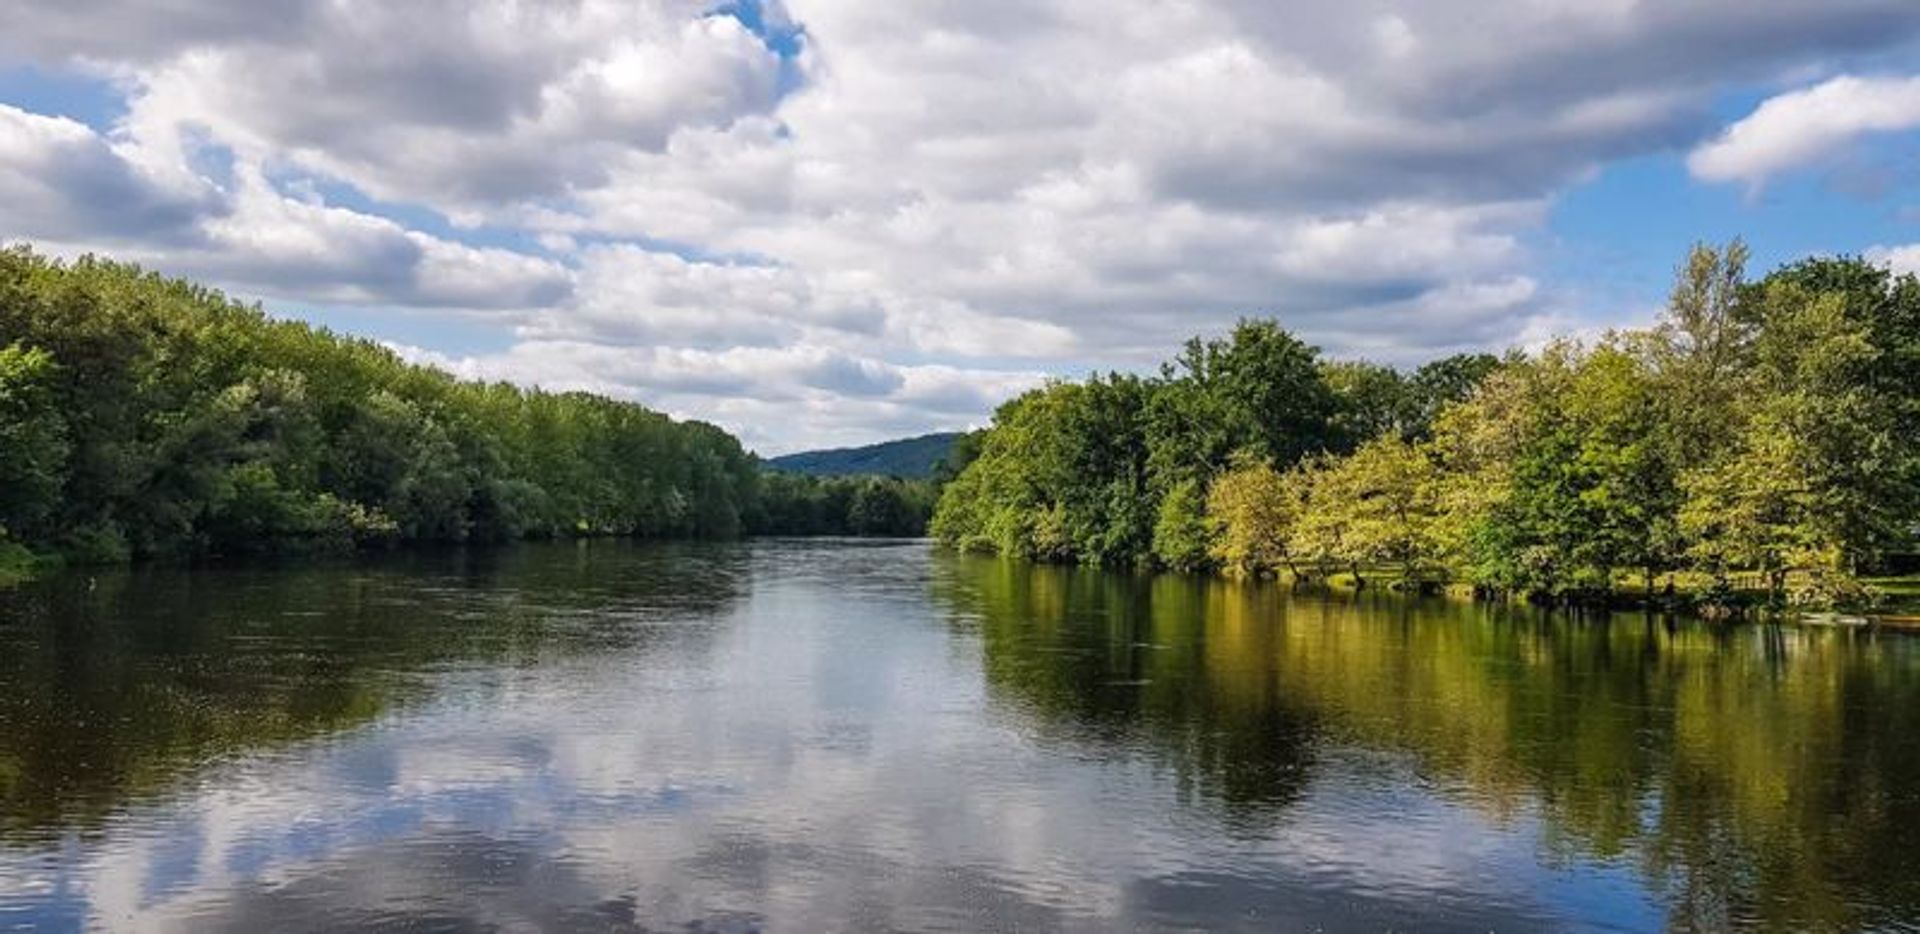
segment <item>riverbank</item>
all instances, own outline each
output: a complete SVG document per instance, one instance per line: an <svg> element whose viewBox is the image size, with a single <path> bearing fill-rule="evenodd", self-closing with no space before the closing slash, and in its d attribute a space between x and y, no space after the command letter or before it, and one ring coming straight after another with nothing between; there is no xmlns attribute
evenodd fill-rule
<svg viewBox="0 0 1920 934"><path fill-rule="evenodd" d="M1489 592L1455 575L1440 573L1409 583L1398 567L1362 567L1357 574L1350 570L1299 579L1283 572L1277 579L1282 585L1300 589L1327 589L1349 592L1370 590L1441 595L1454 599L1517 603L1577 611L1629 611L1650 609L1720 620L1751 619L1781 620L1822 625L1871 625L1920 630L1920 575L1869 577L1857 581L1863 601L1828 604L1790 602L1782 609L1769 606L1770 595L1760 574L1746 573L1728 575L1729 588L1716 591L1710 576L1694 572L1675 572L1654 576L1651 592L1645 578L1637 573L1620 572L1611 589L1568 594L1549 601ZM1788 594L1807 592L1812 588L1808 575L1798 572L1789 577Z"/></svg>

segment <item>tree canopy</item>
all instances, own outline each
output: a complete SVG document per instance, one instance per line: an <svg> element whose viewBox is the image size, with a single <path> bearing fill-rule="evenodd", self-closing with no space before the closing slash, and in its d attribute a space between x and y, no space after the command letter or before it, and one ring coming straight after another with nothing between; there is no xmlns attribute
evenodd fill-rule
<svg viewBox="0 0 1920 934"><path fill-rule="evenodd" d="M532 535L732 536L758 514L760 475L755 461L733 437L712 425L676 421L640 406L582 393L557 393L457 380L442 372L409 364L377 344L274 318L211 290L91 256L63 264L15 247L0 252L0 532L17 543L85 559L249 551L295 544L496 540Z"/></svg>
<svg viewBox="0 0 1920 934"><path fill-rule="evenodd" d="M1111 375L1045 386L1004 405L937 505L932 531L947 544L1041 559L1315 577L1339 572L1422 584L1456 579L1492 591L1558 598L1608 593L1629 575L1650 592L1662 576L1683 570L1724 590L1734 574L1757 575L1774 601L1786 600L1791 577L1810 600L1851 592L1857 574L1914 545L1920 526L1920 281L1850 257L1808 259L1749 282L1744 245L1697 246L1680 265L1667 311L1655 326L1505 356L1460 355L1406 371L1363 361L1330 361L1268 320L1244 320L1225 338L1192 341L1154 378Z"/></svg>

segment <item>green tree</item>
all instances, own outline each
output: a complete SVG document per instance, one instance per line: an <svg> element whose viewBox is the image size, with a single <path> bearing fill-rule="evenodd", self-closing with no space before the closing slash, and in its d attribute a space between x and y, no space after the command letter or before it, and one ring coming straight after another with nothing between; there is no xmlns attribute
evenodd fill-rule
<svg viewBox="0 0 1920 934"><path fill-rule="evenodd" d="M0 517L23 542L83 560L310 545L349 540L508 538L523 534L733 535L759 496L758 468L736 440L713 426L677 422L637 406L582 393L559 394L459 381L442 372L407 364L379 345L280 320L205 288L89 256L64 264L17 248L0 250L0 500Z"/></svg>
<svg viewBox="0 0 1920 934"><path fill-rule="evenodd" d="M1396 567L1403 582L1419 582L1442 570L1438 526L1440 508L1438 481L1432 464L1424 450L1393 435L1372 440L1330 469L1339 476L1325 485L1329 492L1338 491L1351 498L1345 507L1348 528L1343 538L1350 558L1364 563Z"/></svg>
<svg viewBox="0 0 1920 934"><path fill-rule="evenodd" d="M1121 564L1143 560L1150 556L1153 512L1147 487L1145 442L1142 415L1150 389L1139 378L1115 375L1078 384L1055 383L1026 394L1002 406L981 444L978 457L944 489L933 522L934 536L950 544L1030 557Z"/></svg>
<svg viewBox="0 0 1920 934"><path fill-rule="evenodd" d="M1574 563L1590 570L1595 584L1603 590L1610 586L1614 568L1640 568L1644 590L1651 594L1656 576L1677 565L1684 547L1678 522L1680 500L1678 451L1673 434L1674 417L1645 357L1616 341L1602 344L1580 360L1572 376L1564 406L1571 428L1579 440L1576 464L1580 522L1571 556Z"/></svg>
<svg viewBox="0 0 1920 934"><path fill-rule="evenodd" d="M1418 417L1413 389L1405 378L1393 368L1363 361L1334 361L1323 364L1324 379L1338 401L1332 427L1334 446L1348 451L1379 436L1411 434Z"/></svg>
<svg viewBox="0 0 1920 934"><path fill-rule="evenodd" d="M1768 293L1784 288L1802 296L1827 296L1838 302L1848 328L1866 347L1851 350L1854 357L1839 376L1861 392L1852 404L1865 406L1867 413L1850 423L1865 435L1852 443L1861 448L1858 476L1849 480L1881 514L1855 518L1852 528L1865 534L1850 544L1849 560L1869 567L1890 550L1920 551L1913 532L1920 527L1920 276L1901 275L1857 257L1826 257L1803 260L1771 273L1751 290L1765 308Z"/></svg>
<svg viewBox="0 0 1920 934"><path fill-rule="evenodd" d="M1410 412L1402 426L1402 433L1409 441L1423 441L1429 438L1441 412L1448 407L1466 401L1478 390L1482 383L1500 367L1501 361L1495 356L1484 353L1469 353L1449 356L1421 365L1406 381Z"/></svg>
<svg viewBox="0 0 1920 934"><path fill-rule="evenodd" d="M1175 362L1166 366L1148 411L1149 468L1157 489L1166 490L1181 480L1205 478L1225 466L1233 453L1244 449L1284 467L1328 446L1338 403L1319 365L1318 351L1269 321L1242 320L1225 340L1190 340Z"/></svg>
<svg viewBox="0 0 1920 934"><path fill-rule="evenodd" d="M1214 530L1206 512L1206 494L1198 481L1184 480L1174 486L1162 500L1154 528L1153 545L1154 557L1162 566L1179 571L1198 571L1212 567L1214 546L1213 537Z"/></svg>
<svg viewBox="0 0 1920 934"><path fill-rule="evenodd" d="M1357 475L1342 468L1342 460L1329 454L1301 462L1283 478L1291 488L1302 491L1302 505L1295 518L1288 544L1289 552L1317 569L1317 576L1328 579L1336 569L1343 567L1349 571L1356 586L1366 586L1367 580L1363 563L1367 556L1359 547L1354 535L1355 513L1359 500L1359 490L1352 484Z"/></svg>
<svg viewBox="0 0 1920 934"><path fill-rule="evenodd" d="M847 525L854 535L913 535L919 533L921 524L902 484L878 478L868 478L856 490L849 505Z"/></svg>
<svg viewBox="0 0 1920 934"><path fill-rule="evenodd" d="M54 379L56 367L50 353L16 344L0 348L0 537L10 532L27 535L43 532L42 523L56 510L65 478L68 447L66 425L57 405Z"/></svg>
<svg viewBox="0 0 1920 934"><path fill-rule="evenodd" d="M1737 377L1743 368L1755 331L1753 316L1744 306L1744 280L1748 249L1738 238L1721 249L1697 243L1677 271L1665 314L1653 332L1649 347L1662 383L1661 392L1670 404L1677 443L1686 451L1707 452L1726 446L1733 431L1727 412L1737 396Z"/></svg>
<svg viewBox="0 0 1920 934"><path fill-rule="evenodd" d="M1215 480L1209 492L1206 512L1214 527L1210 557L1221 567L1239 574L1255 576L1276 573L1284 569L1297 579L1301 575L1288 544L1303 503L1300 491L1290 486L1284 476L1256 457L1244 453L1236 457L1230 469Z"/></svg>
<svg viewBox="0 0 1920 934"><path fill-rule="evenodd" d="M1753 347L1753 364L1743 376L1735 442L1724 455L1694 470L1687 478L1688 500L1682 518L1695 540L1693 552L1706 568L1722 576L1730 567L1762 571L1776 603L1785 597L1787 573L1797 568L1847 575L1872 556L1877 545L1899 535L1910 515L1895 484L1908 440L1899 431L1898 401L1881 396L1865 373L1879 358L1865 325L1847 314L1843 294L1809 293L1792 282L1779 282L1755 292L1754 305L1760 325Z"/></svg>

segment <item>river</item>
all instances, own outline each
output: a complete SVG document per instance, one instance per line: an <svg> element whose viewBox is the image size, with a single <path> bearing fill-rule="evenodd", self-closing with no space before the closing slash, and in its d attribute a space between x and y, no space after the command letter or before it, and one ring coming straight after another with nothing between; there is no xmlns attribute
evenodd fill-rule
<svg viewBox="0 0 1920 934"><path fill-rule="evenodd" d="M0 929L185 931L416 930L1599 930L1916 927L1920 915L1920 639L1852 630L1711 627L1628 615L1576 618L1437 599L1297 594L1273 586L1044 567L942 553L920 542L762 541L739 544L638 544L598 541L470 552L400 554L306 567L153 568L56 578L0 594Z"/></svg>

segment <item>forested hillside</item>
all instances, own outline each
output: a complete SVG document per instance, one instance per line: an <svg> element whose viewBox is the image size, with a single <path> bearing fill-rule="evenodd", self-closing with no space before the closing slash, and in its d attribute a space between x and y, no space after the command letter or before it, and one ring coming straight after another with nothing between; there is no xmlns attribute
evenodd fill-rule
<svg viewBox="0 0 1920 934"><path fill-rule="evenodd" d="M808 451L771 458L766 462L770 467L783 472L821 476L844 476L865 475L914 479L930 479L962 435L958 433L936 433L857 447Z"/></svg>
<svg viewBox="0 0 1920 934"><path fill-rule="evenodd" d="M552 393L459 381L441 372L407 364L385 348L268 316L211 290L100 259L57 263L20 247L0 251L0 545L93 560L391 541L497 540L544 535L732 536L739 533L758 507L758 466L732 436L709 424L677 422L643 407L580 393Z"/></svg>
<svg viewBox="0 0 1920 934"><path fill-rule="evenodd" d="M1680 269L1668 311L1657 326L1585 342L1562 341L1532 355L1450 357L1406 374L1366 363L1330 362L1270 321L1245 321L1226 339L1193 342L1155 379L1118 374L1037 389L1001 407L972 464L943 492L932 529L946 544L1046 560L1133 564L1322 580L1334 574L1427 587L1453 580L1489 591L1568 601L1603 598L1624 585L1648 591L1677 579L1705 602L1726 606L1743 586L1776 602L1853 603L1872 598L1858 578L1912 546L1920 515L1920 281L1853 259L1814 259L1746 282L1744 246L1695 249Z"/></svg>

